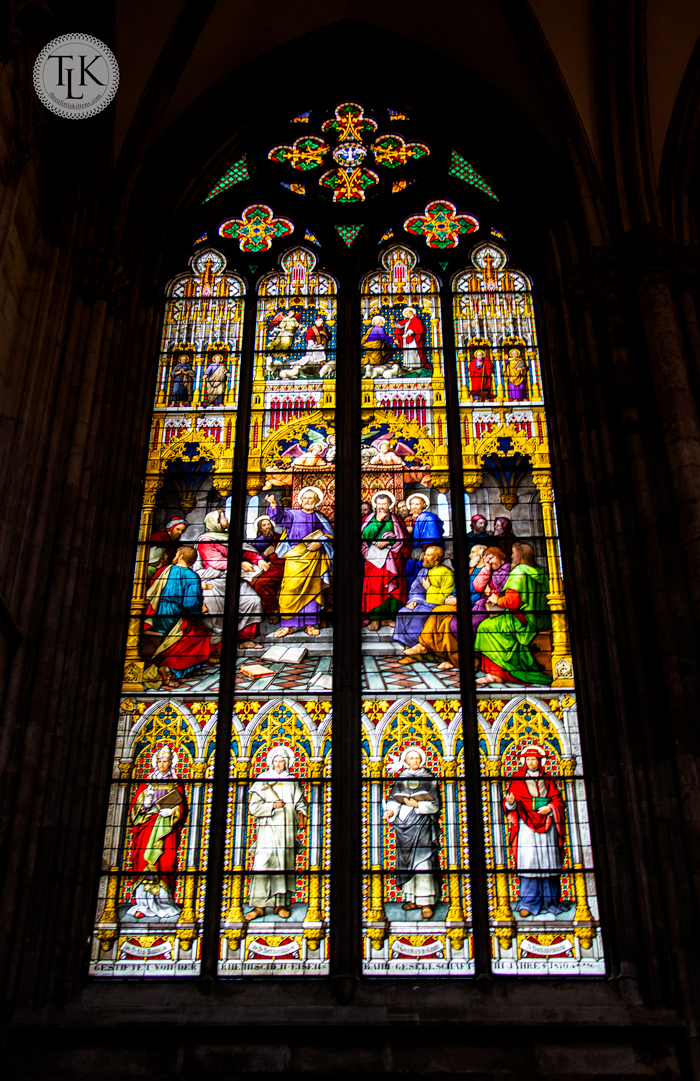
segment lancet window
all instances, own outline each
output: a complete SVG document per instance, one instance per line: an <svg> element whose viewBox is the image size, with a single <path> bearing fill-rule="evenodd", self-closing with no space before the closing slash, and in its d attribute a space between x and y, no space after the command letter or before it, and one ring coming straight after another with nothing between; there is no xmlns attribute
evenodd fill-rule
<svg viewBox="0 0 700 1081"><path fill-rule="evenodd" d="M190 268L168 286L126 649L115 759L91 963L94 977L326 977L342 966L367 976L602 975L605 969L589 830L542 377L530 281L474 215L436 189L419 207L408 193L413 177L388 182L384 170L424 168L431 147L381 130L380 115L348 101L330 110L318 130L265 151L265 169L301 171L304 185L278 180L288 193L281 208L230 198L230 217L219 221L220 246L198 247ZM362 226L339 219L329 240L314 217L297 244L288 199L313 196L336 214L376 185L378 204L399 194L408 212L403 226L377 227L378 246L349 259ZM332 855L332 812L358 824L358 845ZM330 903L340 880L356 892L358 921L343 922ZM352 672L359 704L352 718L337 671ZM494 195L469 165L480 184L457 172L485 201ZM361 494L353 514L336 515L351 490ZM341 783L350 761L358 763L356 786ZM333 712L358 735L349 747ZM347 537L336 530L340 518L355 523ZM350 432L345 411L359 419Z"/></svg>

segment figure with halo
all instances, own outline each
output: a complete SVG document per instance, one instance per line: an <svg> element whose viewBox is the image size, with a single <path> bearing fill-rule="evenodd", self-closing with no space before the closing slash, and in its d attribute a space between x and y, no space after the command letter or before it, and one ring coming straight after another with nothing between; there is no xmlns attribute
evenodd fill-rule
<svg viewBox="0 0 700 1081"><path fill-rule="evenodd" d="M125 916L135 920L177 920L182 909L175 901L178 848L188 809L184 787L176 775L177 755L168 745L157 748L152 757L152 770L145 781L138 784L129 808L129 822L132 834L131 851L135 881L133 901Z"/></svg>
<svg viewBox="0 0 700 1081"><path fill-rule="evenodd" d="M533 744L525 748L520 755L521 767L512 778L504 799L504 808L508 826L508 843L511 849L516 872L520 876L519 913L522 918L548 913L555 916L570 908L570 902L561 900L561 875L563 866L566 829L566 814L564 801L555 781L543 768L547 757L542 747Z"/></svg>
<svg viewBox="0 0 700 1081"><path fill-rule="evenodd" d="M320 614L324 605L324 595L331 583L333 530L329 520L317 510L324 496L319 488L308 486L301 489L297 497L298 507L294 509L279 506L274 495L264 496L270 507L269 518L274 525L283 529L281 540L276 555L285 563L279 595L281 626L274 637L282 638L302 629L311 637L319 636Z"/></svg>
<svg viewBox="0 0 700 1081"><path fill-rule="evenodd" d="M290 771L294 761L294 752L289 746L277 745L269 749L266 758L267 767L250 786L249 811L256 823L257 831L252 853L253 859L249 901L252 907L244 917L249 921L263 917L267 907L272 907L275 915L283 919L290 918L290 900L296 891L296 854L302 847L297 831L306 827L308 808L301 785Z"/></svg>
<svg viewBox="0 0 700 1081"><path fill-rule="evenodd" d="M440 831L439 827L440 799L439 786L434 774L426 766L426 753L422 746L408 746L390 771L398 774L385 805L384 818L394 829L396 840L396 881L402 892L404 900L402 908L407 911L419 909L424 920L432 918L441 893L441 878L439 857L440 845Z"/></svg>
<svg viewBox="0 0 700 1081"><path fill-rule="evenodd" d="M396 614L405 603L407 595L405 576L405 557L404 546L407 535L403 522L393 511L395 497L388 491L378 491L372 498L373 513L365 515L362 521L362 551L364 563L362 614L370 631L377 631L381 625L394 627Z"/></svg>

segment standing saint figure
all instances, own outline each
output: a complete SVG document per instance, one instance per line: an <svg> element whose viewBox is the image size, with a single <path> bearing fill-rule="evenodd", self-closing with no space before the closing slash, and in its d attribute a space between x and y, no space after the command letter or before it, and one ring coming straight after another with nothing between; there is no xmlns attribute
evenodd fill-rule
<svg viewBox="0 0 700 1081"><path fill-rule="evenodd" d="M504 800L504 807L509 828L508 842L512 850L515 867L520 878L519 915L524 918L546 912L557 915L571 906L561 900L561 872L563 865L565 838L565 805L561 794L553 778L542 771L542 762L546 755L540 747L530 746L521 753L525 763L512 780Z"/></svg>
<svg viewBox="0 0 700 1081"><path fill-rule="evenodd" d="M515 542L512 551L511 570L502 592L490 594L486 607L488 616L478 627L474 641L474 651L481 654L481 665L484 675L474 681L480 686L495 683L513 682L548 686L552 679L537 662L531 647L538 632L551 629L551 617L547 600L549 581L545 570L536 564L533 547L523 542Z"/></svg>
<svg viewBox="0 0 700 1081"><path fill-rule="evenodd" d="M402 519L391 512L396 500L390 492L379 491L372 498L373 513L365 516L362 521L362 551L364 562L362 609L363 620L368 620L368 630L379 631L380 624L394 627L394 617L404 603L407 595L404 568L405 559L404 542L407 535Z"/></svg>
<svg viewBox="0 0 700 1081"><path fill-rule="evenodd" d="M522 357L521 350L517 348L511 348L508 353L508 358L503 367L504 379L507 383L509 400L519 401L526 400L528 396L527 376L528 370L527 361Z"/></svg>
<svg viewBox="0 0 700 1081"><path fill-rule="evenodd" d="M132 836L131 847L132 866L135 876L133 902L125 914L134 919L178 920L181 909L175 902L177 859L179 842L188 811L184 788L175 774L176 756L168 745L159 748L153 755L151 773L137 787L129 808L129 822Z"/></svg>
<svg viewBox="0 0 700 1081"><path fill-rule="evenodd" d="M425 767L426 753L421 746L410 746L403 751L398 766L401 771L393 785L385 808L384 819L393 826L396 838L396 881L404 897L403 910L420 909L422 917L427 920L433 917L435 904L439 901L441 892L439 815L440 811L439 787L434 774Z"/></svg>
<svg viewBox="0 0 700 1081"><path fill-rule="evenodd" d="M494 368L492 359L487 355L483 349L477 349L469 361L469 387L473 401L489 401L493 399L493 378Z"/></svg>
<svg viewBox="0 0 700 1081"><path fill-rule="evenodd" d="M224 404L224 397L228 372L223 353L217 352L211 356L210 361L204 372L204 386L203 405L210 406L219 406Z"/></svg>
<svg viewBox="0 0 700 1081"><path fill-rule="evenodd" d="M406 371L415 372L425 369L429 370L432 366L428 361L424 342L425 330L423 323L415 308L408 306L402 310L403 319L397 322L395 328L395 335L396 343L402 351L401 365Z"/></svg>
<svg viewBox="0 0 700 1081"><path fill-rule="evenodd" d="M264 496L270 507L270 519L274 525L284 527L276 555L285 563L279 594L281 628L275 633L275 637L282 638L303 628L308 636L319 636L320 613L324 604L324 593L331 583L333 530L328 519L316 510L323 497L321 490L311 486L300 489L297 509L279 507L273 494Z"/></svg>
<svg viewBox="0 0 700 1081"><path fill-rule="evenodd" d="M192 401L194 377L194 371L190 356L184 353L177 356L176 362L171 369L170 401L172 405L189 405Z"/></svg>
<svg viewBox="0 0 700 1081"><path fill-rule="evenodd" d="M398 364L393 363L393 354L394 342L386 330L384 317L376 314L371 321L371 326L362 339L363 352L362 361L364 365L364 378L370 378L382 374L389 369L393 375L398 373Z"/></svg>
<svg viewBox="0 0 700 1081"><path fill-rule="evenodd" d="M244 915L248 921L264 916L266 906L272 906L275 914L284 919L290 918L290 901L296 890L296 854L302 847L297 830L306 826L308 808L300 783L289 771L294 762L294 754L290 747L279 745L269 749L266 759L267 769L260 773L250 788L249 811L257 826L257 834L252 851L253 859L249 901L253 908Z"/></svg>

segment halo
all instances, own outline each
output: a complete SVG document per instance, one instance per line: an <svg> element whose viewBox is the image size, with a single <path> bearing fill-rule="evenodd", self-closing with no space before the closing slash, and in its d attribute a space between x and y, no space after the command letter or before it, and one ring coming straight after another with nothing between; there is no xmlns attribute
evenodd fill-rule
<svg viewBox="0 0 700 1081"><path fill-rule="evenodd" d="M166 744L156 750L152 756L151 761L152 767L155 771L157 762L157 757L162 750L166 749L170 752L171 758L171 769L174 771L178 763L179 757L176 751L171 748Z"/></svg>
<svg viewBox="0 0 700 1081"><path fill-rule="evenodd" d="M255 518L252 524L253 529L257 530L259 524L263 519L272 521L269 514L262 514ZM272 522L273 526L274 528L274 524Z"/></svg>
<svg viewBox="0 0 700 1081"><path fill-rule="evenodd" d="M424 766L427 758L426 751L419 745L408 745L403 751L400 757L400 765L404 767L406 766L405 760L407 753L414 751L420 754L421 758L420 768Z"/></svg>
<svg viewBox="0 0 700 1081"><path fill-rule="evenodd" d="M395 498L393 494L385 490L381 490L373 494L371 499L371 503L372 507L376 510L376 501L378 497L382 496L386 496L390 501L390 509L394 509L393 508L396 502Z"/></svg>
<svg viewBox="0 0 700 1081"><path fill-rule="evenodd" d="M405 500L407 505L409 504L411 500L415 498L419 498L423 500L425 508L430 506L430 499L423 493L417 492L413 492L408 495Z"/></svg>
<svg viewBox="0 0 700 1081"><path fill-rule="evenodd" d="M312 486L306 486L299 491L297 495L297 502L300 503L303 495L308 492L312 492L316 494L318 498L318 503L321 503L323 499L323 492L319 488Z"/></svg>
<svg viewBox="0 0 700 1081"><path fill-rule="evenodd" d="M285 757L287 764L287 771L295 760L294 750L287 745L275 745L268 750L266 757L266 762L268 769L272 769L275 757Z"/></svg>

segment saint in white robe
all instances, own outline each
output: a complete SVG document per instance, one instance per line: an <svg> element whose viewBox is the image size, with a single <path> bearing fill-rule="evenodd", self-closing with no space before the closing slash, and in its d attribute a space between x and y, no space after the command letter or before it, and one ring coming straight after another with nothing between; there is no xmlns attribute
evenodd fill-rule
<svg viewBox="0 0 700 1081"><path fill-rule="evenodd" d="M257 821L257 835L253 851L253 873L248 900L253 907L263 908L267 906L287 907L296 889L295 857L301 846L298 836L298 813L307 815L308 807L300 784L287 770L280 774L273 770L268 770L258 776L250 789L249 812ZM282 808L275 808L274 803L280 800L285 804Z"/></svg>

